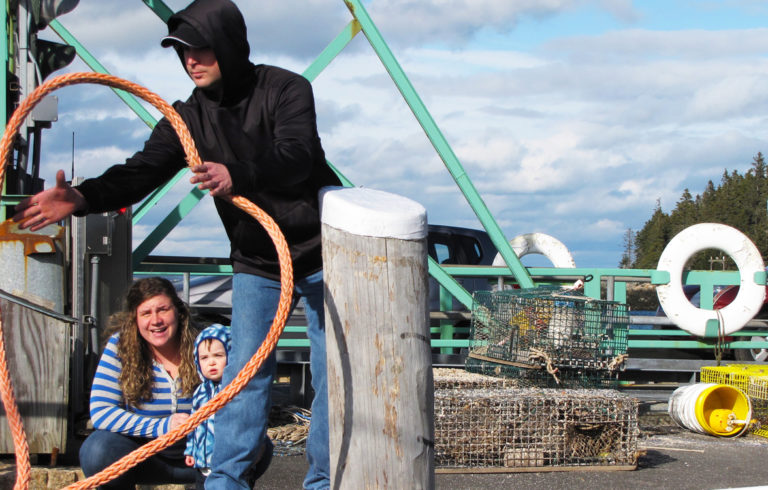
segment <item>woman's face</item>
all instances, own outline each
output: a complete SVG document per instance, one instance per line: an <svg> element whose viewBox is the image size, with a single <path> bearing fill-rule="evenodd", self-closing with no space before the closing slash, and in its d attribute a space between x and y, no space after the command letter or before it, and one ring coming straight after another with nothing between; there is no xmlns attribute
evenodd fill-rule
<svg viewBox="0 0 768 490"><path fill-rule="evenodd" d="M178 338L177 334L178 330L177 312L170 297L164 294L160 294L146 300L139 305L136 312L136 320L139 333L150 346L153 350L162 350L166 348L178 346Z"/></svg>

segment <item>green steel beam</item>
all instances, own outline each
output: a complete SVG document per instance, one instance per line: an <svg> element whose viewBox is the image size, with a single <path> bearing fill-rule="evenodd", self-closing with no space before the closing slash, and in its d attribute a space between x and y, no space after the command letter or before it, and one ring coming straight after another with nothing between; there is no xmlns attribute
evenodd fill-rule
<svg viewBox="0 0 768 490"><path fill-rule="evenodd" d="M448 311L452 309L453 305L453 296L445 287L439 286L439 307L440 311ZM453 339L455 334L453 321L447 319L445 320L440 320L439 337L442 339ZM453 349L447 348L443 348L440 353L448 354L453 353Z"/></svg>
<svg viewBox="0 0 768 490"><path fill-rule="evenodd" d="M162 186L153 191L148 197L143 200L133 212L132 221L132 225L136 225L155 204L160 201L171 188L183 177L189 172L189 168L187 167L179 171L175 176ZM193 190L189 193L192 194Z"/></svg>
<svg viewBox="0 0 768 490"><path fill-rule="evenodd" d="M231 275L233 270L231 265L201 264L168 264L142 263L133 269L134 274L141 275L180 275L185 273L189 273L193 275Z"/></svg>
<svg viewBox="0 0 768 490"><path fill-rule="evenodd" d="M0 71L0 86L7 87L8 81L8 72L9 50L7 22L8 22L8 3L7 0L0 14L0 50L2 50L0 53L0 65L2 68ZM6 95L8 90L5 90L0 98L0 116L2 124L2 131L0 134L4 132L7 121L6 119L8 104Z"/></svg>
<svg viewBox="0 0 768 490"><path fill-rule="evenodd" d="M618 278L617 280L639 278L651 278L656 271L652 269L626 269L591 267L563 268L531 267L527 271L534 276L552 276L568 278L578 278L591 275L596 276L612 276ZM718 285L734 285L739 284L739 271L684 271L682 277L683 284L705 284L710 283ZM507 267L501 266L475 266L445 265L444 268L454 276L472 276L485 277L512 276L512 271Z"/></svg>
<svg viewBox="0 0 768 490"><path fill-rule="evenodd" d="M132 258L133 262L133 268L136 269L147 256L172 230L200 201L207 191L201 191L197 187L193 187L192 191L177 205L173 212L168 215L145 239L143 242L134 249Z"/></svg>
<svg viewBox="0 0 768 490"><path fill-rule="evenodd" d="M150 209L189 171L187 167L177 173L171 180L151 193L133 212L132 223L133 225L137 224ZM169 18L174 12L161 0L141 0L166 24Z"/></svg>
<svg viewBox="0 0 768 490"><path fill-rule="evenodd" d="M339 178L342 183L343 187L353 187L354 185L351 180L350 180L339 170L329 161L326 158L326 162L329 166Z"/></svg>
<svg viewBox="0 0 768 490"><path fill-rule="evenodd" d="M360 31L361 27L358 21L353 19L331 43L325 48L314 62L304 71L303 76L311 82L316 78L351 41Z"/></svg>
<svg viewBox="0 0 768 490"><path fill-rule="evenodd" d="M317 77L349 43L361 30L360 24L354 18L320 54L307 69L303 72L303 76L312 83ZM345 187L353 187L352 182L327 159L326 162L339 178Z"/></svg>
<svg viewBox="0 0 768 490"><path fill-rule="evenodd" d="M165 23L167 23L168 19L174 12L161 0L141 0Z"/></svg>
<svg viewBox="0 0 768 490"><path fill-rule="evenodd" d="M506 239L501 229L462 167L458 159L389 48L362 4L359 0L344 0L347 6L360 25L369 42L402 95L460 189L506 263L510 268L522 288L534 288L534 282Z"/></svg>
<svg viewBox="0 0 768 490"><path fill-rule="evenodd" d="M9 55L8 32L7 26L9 5L7 0L0 15L0 47L1 51L0 66L0 87L3 87L3 91L0 95L0 120L2 123L2 133L4 133L7 121L6 119L8 104L7 98L8 90L7 91L8 83L7 74L9 69L8 64ZM0 205L0 220L5 221L6 217L6 205ZM3 185L0 191L0 195L5 195L7 183L7 179L3 179ZM6 162L0 162L0 165L6 165Z"/></svg>
<svg viewBox="0 0 768 490"><path fill-rule="evenodd" d="M88 51L67 29L54 19L48 24L56 34L64 41L75 48L78 56L95 72L109 74L105 67L94 57ZM120 89L111 88L151 129L158 122L138 101L134 96Z"/></svg>
<svg viewBox="0 0 768 490"><path fill-rule="evenodd" d="M668 348L669 349L711 349L715 347L717 343L716 339L707 342L692 340L638 340L628 339L628 348L642 349ZM764 341L733 341L722 343L722 348L725 349L768 348L768 342Z"/></svg>
<svg viewBox="0 0 768 490"><path fill-rule="evenodd" d="M25 195L12 195L6 194L8 195L3 195L0 199L0 203L4 206L14 206L18 204L23 199L29 196Z"/></svg>
<svg viewBox="0 0 768 490"><path fill-rule="evenodd" d="M470 293L438 264L432 257L428 257L428 270L431 276L437 280L440 285L446 289L461 303L467 308L471 310L473 301Z"/></svg>
<svg viewBox="0 0 768 490"><path fill-rule="evenodd" d="M637 329L631 328L629 331L629 337L666 337L670 336L683 337L695 337L695 335L679 329L674 329L670 328L657 330L655 329ZM747 328L729 334L725 337L741 337L764 336L766 332L761 332L751 328Z"/></svg>

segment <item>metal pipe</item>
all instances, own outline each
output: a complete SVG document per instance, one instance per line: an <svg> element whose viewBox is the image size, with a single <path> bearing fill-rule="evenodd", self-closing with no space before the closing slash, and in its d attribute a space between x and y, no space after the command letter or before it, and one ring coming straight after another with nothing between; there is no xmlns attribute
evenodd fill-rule
<svg viewBox="0 0 768 490"><path fill-rule="evenodd" d="M183 300L189 307L190 299L190 272L183 272Z"/></svg>
<svg viewBox="0 0 768 490"><path fill-rule="evenodd" d="M80 320L54 311L38 305L0 289L0 297L9 301L20 305L24 307L58 320L63 322L72 324L79 323Z"/></svg>
<svg viewBox="0 0 768 490"><path fill-rule="evenodd" d="M99 255L92 255L90 260L91 266L91 285L90 294L89 315L91 319L90 330L90 347L93 353L95 353L99 344L98 331L98 325L99 321L98 316L99 284L99 265L101 259Z"/></svg>
<svg viewBox="0 0 768 490"><path fill-rule="evenodd" d="M676 324L666 316L653 316L629 315L630 324L656 325L661 326L673 326ZM745 327L766 327L766 320L754 319L746 323Z"/></svg>

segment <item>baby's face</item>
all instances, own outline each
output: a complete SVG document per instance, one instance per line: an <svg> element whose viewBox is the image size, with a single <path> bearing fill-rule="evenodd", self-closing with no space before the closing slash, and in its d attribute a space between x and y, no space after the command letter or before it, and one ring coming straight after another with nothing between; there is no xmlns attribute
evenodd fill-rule
<svg viewBox="0 0 768 490"><path fill-rule="evenodd" d="M207 379L217 382L221 380L224 368L227 361L227 355L226 350L222 342L212 338L210 341L202 341L198 347L198 359L203 376Z"/></svg>

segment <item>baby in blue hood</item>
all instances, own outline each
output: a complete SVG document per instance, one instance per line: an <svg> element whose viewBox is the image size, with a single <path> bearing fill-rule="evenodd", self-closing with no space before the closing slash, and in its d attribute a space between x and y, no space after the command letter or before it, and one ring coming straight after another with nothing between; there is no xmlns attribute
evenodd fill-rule
<svg viewBox="0 0 768 490"><path fill-rule="evenodd" d="M198 373L202 382L196 389L193 396L192 408L194 412L216 395L222 389L221 382L224 367L226 366L231 345L231 336L230 327L217 324L213 324L202 330L196 339L194 349L194 357ZM198 476L198 487L202 489L202 483L210 472L211 459L214 445L214 414L205 420L188 435L185 453L187 465L196 467L201 472Z"/></svg>

